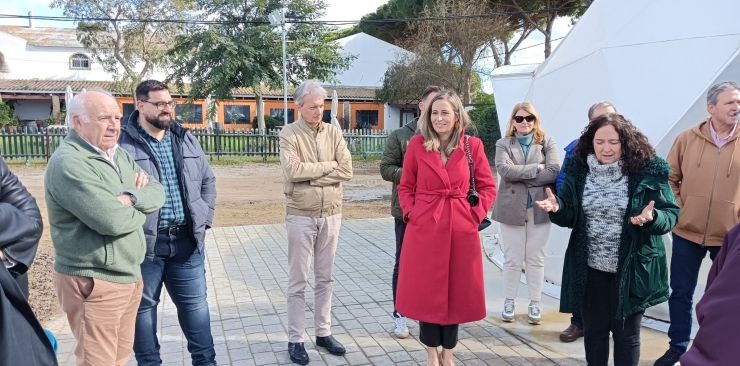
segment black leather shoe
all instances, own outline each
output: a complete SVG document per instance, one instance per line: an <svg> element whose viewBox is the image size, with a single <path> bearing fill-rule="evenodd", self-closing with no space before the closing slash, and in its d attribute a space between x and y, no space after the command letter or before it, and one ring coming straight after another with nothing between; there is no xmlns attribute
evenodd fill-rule
<svg viewBox="0 0 740 366"><path fill-rule="evenodd" d="M334 355L341 356L345 354L346 350L333 336L330 335L326 337L316 337L316 346L325 347L328 352Z"/></svg>
<svg viewBox="0 0 740 366"><path fill-rule="evenodd" d="M682 354L679 353L673 349L669 349L668 351L654 363L654 366L672 366L676 365L679 361Z"/></svg>
<svg viewBox="0 0 740 366"><path fill-rule="evenodd" d="M297 364L303 365L307 365L309 362L309 357L304 347L304 343L290 343L289 341L288 350L291 361Z"/></svg>

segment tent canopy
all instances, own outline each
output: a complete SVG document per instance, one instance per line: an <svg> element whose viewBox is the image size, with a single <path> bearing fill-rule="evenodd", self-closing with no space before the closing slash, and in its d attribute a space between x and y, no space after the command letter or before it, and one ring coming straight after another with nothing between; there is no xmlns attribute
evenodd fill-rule
<svg viewBox="0 0 740 366"><path fill-rule="evenodd" d="M517 98L533 103L542 117L543 127L563 147L578 136L587 122L587 110L593 103L604 100L612 102L619 112L635 123L657 147L659 155L665 156L679 133L697 123L708 114L706 110L706 91L715 83L728 80L740 81L740 24L736 12L721 10L734 8L736 0L709 0L689 6L680 6L670 0L602 0L593 3L586 13L549 58L537 68L527 86L521 67L502 70L492 76L499 112L504 114L501 127L505 129L508 115ZM502 100L501 94L512 94Z"/></svg>

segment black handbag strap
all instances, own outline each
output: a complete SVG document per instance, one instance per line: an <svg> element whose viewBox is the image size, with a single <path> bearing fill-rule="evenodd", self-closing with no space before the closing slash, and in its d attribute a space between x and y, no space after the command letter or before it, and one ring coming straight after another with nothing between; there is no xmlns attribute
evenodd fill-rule
<svg viewBox="0 0 740 366"><path fill-rule="evenodd" d="M470 186L469 191L472 192L476 192L475 183L474 172L474 168L472 156L470 151L469 142L468 140L469 136L465 134L465 151L467 156L470 173Z"/></svg>

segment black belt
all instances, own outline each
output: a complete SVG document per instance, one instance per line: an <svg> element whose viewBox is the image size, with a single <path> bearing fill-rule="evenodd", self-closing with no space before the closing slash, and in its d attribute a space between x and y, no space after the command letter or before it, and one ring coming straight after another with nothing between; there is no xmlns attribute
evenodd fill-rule
<svg viewBox="0 0 740 366"><path fill-rule="evenodd" d="M171 235L177 235L178 233L186 231L187 227L187 225L182 225L184 226L172 226L158 229L158 233L161 233Z"/></svg>

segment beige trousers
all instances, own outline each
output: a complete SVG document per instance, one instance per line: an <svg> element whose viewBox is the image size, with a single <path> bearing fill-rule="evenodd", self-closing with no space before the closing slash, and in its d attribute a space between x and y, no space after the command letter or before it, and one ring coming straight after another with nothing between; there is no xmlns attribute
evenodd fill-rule
<svg viewBox="0 0 740 366"><path fill-rule="evenodd" d="M287 303L288 307L288 330L289 342L295 343L304 342L305 324L305 311L306 307L305 290L308 280L312 257L315 277L314 299L314 308L315 332L316 336L323 337L331 335L331 304L333 287L332 270L338 242L338 237L341 225L341 213L330 217L316 218L292 215L286 215L286 226L288 237L288 252L289 278Z"/></svg>
<svg viewBox="0 0 740 366"><path fill-rule="evenodd" d="M113 283L88 277L69 276L54 271L53 282L62 310L66 313L71 330L77 342L74 350L77 366L99 366L106 365L125 366L130 358L133 347L136 317L143 289L142 279L130 284Z"/></svg>
<svg viewBox="0 0 740 366"><path fill-rule="evenodd" d="M520 226L500 224L502 248L504 255L504 277L505 295L507 299L515 299L519 288L522 266L524 264L529 297L530 301L540 302L544 279L545 250L551 228L551 222L534 225L534 208L528 208L526 215L525 226Z"/></svg>

